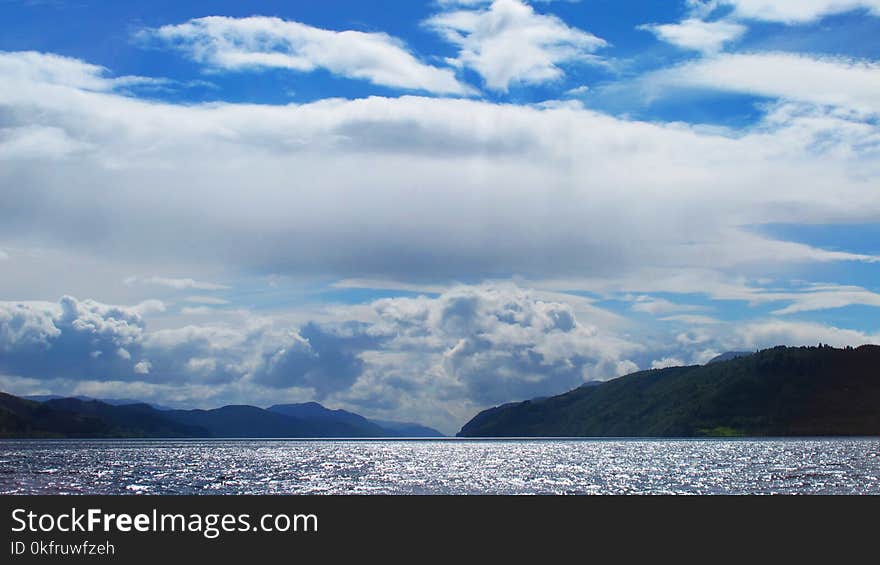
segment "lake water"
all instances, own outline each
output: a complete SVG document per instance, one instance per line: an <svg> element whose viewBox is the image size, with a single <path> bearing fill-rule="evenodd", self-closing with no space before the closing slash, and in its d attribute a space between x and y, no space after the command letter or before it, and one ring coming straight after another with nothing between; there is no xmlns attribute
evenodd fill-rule
<svg viewBox="0 0 880 565"><path fill-rule="evenodd" d="M229 440L0 440L0 493L83 494L476 494L716 494L771 493L880 494L880 439L707 440L383 440L367 441Z"/></svg>

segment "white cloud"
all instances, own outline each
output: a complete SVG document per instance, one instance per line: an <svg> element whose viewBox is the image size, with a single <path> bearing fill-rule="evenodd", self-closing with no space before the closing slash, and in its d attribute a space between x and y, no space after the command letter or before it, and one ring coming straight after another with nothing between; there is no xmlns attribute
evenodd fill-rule
<svg viewBox="0 0 880 565"><path fill-rule="evenodd" d="M824 285L820 286L813 286L802 292L785 294L785 299L792 301L789 305L772 313L780 315L837 308L852 305L862 305L880 307L880 294L875 293L859 287L834 285Z"/></svg>
<svg viewBox="0 0 880 565"><path fill-rule="evenodd" d="M37 158L63 158L71 156L81 151L86 151L92 148L87 142L74 140L59 128L22 125L21 127L11 127L0 130L0 160L10 161Z"/></svg>
<svg viewBox="0 0 880 565"><path fill-rule="evenodd" d="M689 4L697 10L708 11L720 6L728 6L733 8L735 17L789 24L802 24L811 22L827 16L857 10L864 11L875 16L880 16L880 0L689 0Z"/></svg>
<svg viewBox="0 0 880 565"><path fill-rule="evenodd" d="M177 289L223 287L208 280L216 273L263 273L356 280L393 280L437 285L465 277L478 280L520 274L526 280L591 278L600 289L604 278L640 282L624 292L651 293L686 287L724 299L771 300L730 281L737 276L761 276L769 265L838 261L875 261L872 255L827 250L757 235L743 227L766 223L874 222L880 217L880 195L872 188L880 170L880 138L876 124L851 111L800 104L776 105L758 125L738 131L625 120L574 106L540 107L418 97L327 100L305 105L177 104L153 102L35 79L19 67L0 82L1 131L23 127L53 128L85 148L72 157L55 156L51 168L20 156L0 169L0 240L6 246L35 242L55 250L45 260L58 280L80 277L98 261L126 269L114 282L133 272L210 273L196 278L144 277L130 280ZM35 279L16 254L14 268L0 281L7 296L31 295ZM591 288L559 284L554 289Z"/></svg>
<svg viewBox="0 0 880 565"><path fill-rule="evenodd" d="M299 401L317 399L378 417L415 419L453 431L481 408L504 402L560 393L592 379L605 379L635 371L641 365L655 368L704 362L721 351L757 349L781 344L809 345L821 342L839 346L879 342L880 336L814 323L769 319L714 323L691 328L672 339L668 336L632 338L625 329L596 324L598 318L564 301L547 300L542 292L506 284L451 287L438 296L383 299L361 306L338 308L322 322L308 322L292 329L282 318L262 317L246 312L236 321L150 330L141 316L142 305L127 307L65 297L58 303L0 303L0 376L0 385L13 392L30 393L41 390L81 394L83 390L126 390L152 401L206 407L230 402L268 404L290 399Z"/></svg>
<svg viewBox="0 0 880 565"><path fill-rule="evenodd" d="M186 301L193 303L209 305L224 305L229 304L228 300L210 296L190 296L186 298Z"/></svg>
<svg viewBox="0 0 880 565"><path fill-rule="evenodd" d="M720 323L720 320L709 316L693 314L676 314L678 315L667 316L660 318L663 321L669 321L678 322L694 326Z"/></svg>
<svg viewBox="0 0 880 565"><path fill-rule="evenodd" d="M672 24L647 24L638 27L652 33L662 40L682 48L708 53L713 53L721 50L725 44L740 38L748 29L744 26L735 22L725 21L717 21L709 22L694 18L688 18L678 23Z"/></svg>
<svg viewBox="0 0 880 565"><path fill-rule="evenodd" d="M443 12L428 19L424 24L461 49L457 57L449 62L456 65L471 68L481 75L487 88L505 93L512 84L538 84L556 80L565 75L561 65L579 62L595 62L594 52L608 43L590 33L569 26L557 17L538 13L529 5L519 0L496 0L488 6L477 5L473 8Z"/></svg>
<svg viewBox="0 0 880 565"><path fill-rule="evenodd" d="M128 277L124 280L125 284L130 285L140 284L161 286L171 288L177 290L193 289L200 290L221 290L228 289L228 286L210 282L198 281L191 278L175 278L155 276L143 277L133 276Z"/></svg>
<svg viewBox="0 0 880 565"><path fill-rule="evenodd" d="M679 87L738 92L823 105L837 106L861 112L880 113L880 66L876 62L827 57L822 58L790 53L770 53L724 54L688 62L673 68L650 73L642 79L649 88Z"/></svg>
<svg viewBox="0 0 880 565"><path fill-rule="evenodd" d="M650 364L652 369L661 369L670 367L683 366L687 364L680 359L673 357L666 357L654 361Z"/></svg>
<svg viewBox="0 0 880 565"><path fill-rule="evenodd" d="M58 303L0 303L0 373L68 389L72 381L93 384L125 382L153 386L150 399L183 400L195 405L225 400L243 402L282 397L315 398L372 412L411 418L418 413L451 431L479 409L495 403L563 392L588 380L613 377L636 367L626 355L639 350L639 346L577 317L573 307L563 302L546 301L539 293L508 285L457 286L437 297L382 299L369 304L367 321L352 320L345 308L325 323L308 322L296 330L284 327L283 321L245 315L242 321L225 325L195 325L149 331L140 313L144 306L124 307L65 297ZM164 387L176 383L179 392L172 398ZM194 395L186 399L179 394L188 389ZM206 384L214 388L210 395L204 396Z"/></svg>
<svg viewBox="0 0 880 565"><path fill-rule="evenodd" d="M185 307L181 308L181 313L188 316L197 315L204 315L211 314L215 311L213 308L206 306L199 306L197 307Z"/></svg>
<svg viewBox="0 0 880 565"><path fill-rule="evenodd" d="M781 304L786 306L773 310L772 314L781 315L837 308L853 305L880 306L880 294L852 285L806 283L794 281L783 288L768 286L769 283L734 277L728 278L717 272L706 269L663 270L649 269L631 277L624 276L592 279L552 280L528 284L581 290L611 296L624 294L624 300L633 300L629 294L652 291L679 294L697 294L714 301L742 301L752 307ZM678 304L663 299L641 296L636 298L630 309L660 315L667 313L700 310L701 306ZM661 320L699 324L721 322L714 318L697 315L682 314L665 316Z"/></svg>
<svg viewBox="0 0 880 565"><path fill-rule="evenodd" d="M698 306L674 303L665 299L647 296L638 296L633 302L631 309L636 312L648 313L654 315L658 315L678 312L698 310L701 308Z"/></svg>
<svg viewBox="0 0 880 565"><path fill-rule="evenodd" d="M737 350L741 349L750 350L783 344L792 345L814 345L822 343L838 347L880 343L880 335L873 335L855 330L835 327L813 322L800 322L776 320L767 320L747 323L733 329L733 335L728 338L727 344L735 346L724 348L728 350Z"/></svg>
<svg viewBox="0 0 880 565"><path fill-rule="evenodd" d="M107 78L108 71L105 67L89 64L77 59L54 54L31 51L21 51L19 52L0 52L0 76L16 76L40 83L77 88L82 90L104 92L140 84L155 84L163 79L134 76L125 76L113 78Z"/></svg>
<svg viewBox="0 0 880 565"><path fill-rule="evenodd" d="M443 94L471 94L471 89L457 80L453 71L431 66L418 60L401 41L384 33L372 32L326 30L278 18L257 16L242 18L211 16L191 20L185 23L141 31L140 37L154 39L185 52L194 60L217 69L238 71L251 69L280 68L298 72L309 72L322 68L342 77L366 80L378 85Z"/></svg>
<svg viewBox="0 0 880 565"><path fill-rule="evenodd" d="M589 86L584 85L580 85L582 86L575 87L568 90L565 93L566 96L576 97L581 96L587 94L590 90Z"/></svg>

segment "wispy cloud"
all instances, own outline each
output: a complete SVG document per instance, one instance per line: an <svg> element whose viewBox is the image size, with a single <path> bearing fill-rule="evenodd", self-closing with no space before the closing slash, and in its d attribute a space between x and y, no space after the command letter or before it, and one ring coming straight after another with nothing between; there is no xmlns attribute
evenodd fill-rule
<svg viewBox="0 0 880 565"><path fill-rule="evenodd" d="M713 53L719 51L727 44L740 38L747 30L746 26L738 23L727 21L719 21L709 22L694 18L689 18L674 24L647 24L639 26L639 29L649 31L662 40L682 48L694 50L706 53Z"/></svg>
<svg viewBox="0 0 880 565"><path fill-rule="evenodd" d="M695 10L707 14L720 7L728 7L733 9L733 17L791 24L802 24L815 21L827 16L858 10L876 16L880 16L880 1L876 0L687 0L688 4Z"/></svg>
<svg viewBox="0 0 880 565"><path fill-rule="evenodd" d="M458 81L452 70L432 66L419 60L402 41L382 32L333 31L279 18L257 16L242 18L211 16L191 20L185 23L143 30L137 36L144 40L153 40L184 52L194 60L216 70L237 71L277 68L298 72L309 72L324 68L337 76L370 81L374 84L396 88L458 95L473 94L473 89Z"/></svg>
<svg viewBox="0 0 880 565"><path fill-rule="evenodd" d="M128 277L123 281L128 285L134 285L139 284L161 286L171 288L178 290L192 289L203 290L221 290L228 289L228 286L209 282L199 281L189 278L174 278L155 276L142 277L136 276Z"/></svg>
<svg viewBox="0 0 880 565"><path fill-rule="evenodd" d="M694 88L745 93L823 105L837 106L862 112L880 113L880 64L870 61L844 58L818 57L792 53L775 52L771 53L749 53L723 54L687 62L675 67L650 73L640 80L650 88Z"/></svg>

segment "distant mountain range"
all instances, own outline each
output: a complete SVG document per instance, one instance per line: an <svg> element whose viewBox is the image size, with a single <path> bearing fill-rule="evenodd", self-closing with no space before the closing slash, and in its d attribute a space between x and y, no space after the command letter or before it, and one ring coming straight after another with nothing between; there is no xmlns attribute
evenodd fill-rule
<svg viewBox="0 0 880 565"><path fill-rule="evenodd" d="M677 367L637 372L593 386L584 386L558 396L508 404L480 412L457 433L464 437L658 437L735 436L880 436L880 346L867 346L839 349L826 346L793 348L780 346L755 353L731 352L718 357L705 365Z"/></svg>
<svg viewBox="0 0 880 565"><path fill-rule="evenodd" d="M183 410L159 409L146 403L98 400L85 397L66 398L51 396L26 398L0 393L0 437L50 437L103 438L107 437L242 438L324 438L339 437L358 438L381 437L444 437L439 431L418 424L373 421L356 414L342 410L331 410L315 403L277 405L267 409L243 405L232 405L210 410Z"/></svg>

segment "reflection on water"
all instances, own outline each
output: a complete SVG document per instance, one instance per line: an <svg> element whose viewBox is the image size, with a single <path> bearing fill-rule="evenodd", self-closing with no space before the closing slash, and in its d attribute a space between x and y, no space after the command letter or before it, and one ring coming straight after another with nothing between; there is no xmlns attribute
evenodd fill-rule
<svg viewBox="0 0 880 565"><path fill-rule="evenodd" d="M83 494L151 493L156 494L472 494L773 493L880 494L880 439L799 439L795 440L510 440L488 441L445 440L429 441L165 440L0 440L0 493Z"/></svg>

